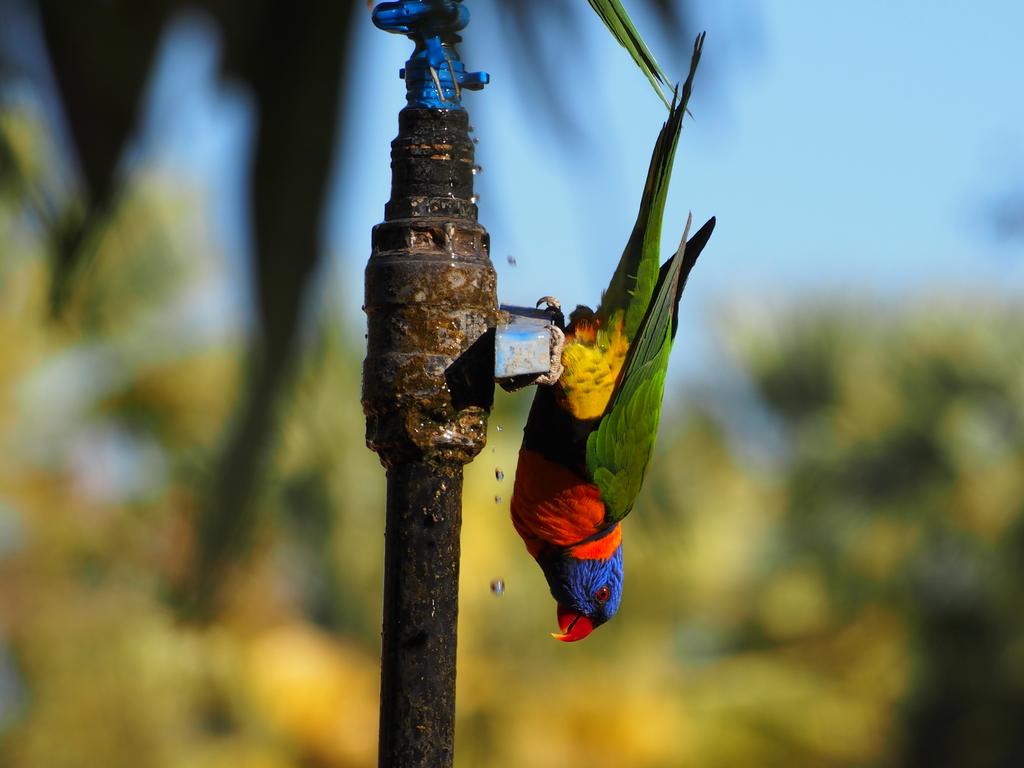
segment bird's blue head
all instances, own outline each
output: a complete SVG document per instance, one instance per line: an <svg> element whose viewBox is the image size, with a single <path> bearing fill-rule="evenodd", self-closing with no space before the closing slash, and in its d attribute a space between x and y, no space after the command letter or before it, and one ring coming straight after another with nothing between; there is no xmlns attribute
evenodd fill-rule
<svg viewBox="0 0 1024 768"><path fill-rule="evenodd" d="M552 636L567 642L582 639L615 615L621 602L623 579L623 566L622 547L620 543L609 557L602 559L578 559L565 551L544 559L541 564L551 592L558 605L558 621L561 632Z"/></svg>

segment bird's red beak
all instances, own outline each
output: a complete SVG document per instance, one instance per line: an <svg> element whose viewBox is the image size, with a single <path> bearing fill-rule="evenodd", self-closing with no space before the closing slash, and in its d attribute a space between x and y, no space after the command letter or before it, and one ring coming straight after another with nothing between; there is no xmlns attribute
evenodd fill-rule
<svg viewBox="0 0 1024 768"><path fill-rule="evenodd" d="M593 623L588 617L565 608L559 605L557 612L557 620L562 633L552 633L552 637L567 643L580 640L588 636L593 630Z"/></svg>

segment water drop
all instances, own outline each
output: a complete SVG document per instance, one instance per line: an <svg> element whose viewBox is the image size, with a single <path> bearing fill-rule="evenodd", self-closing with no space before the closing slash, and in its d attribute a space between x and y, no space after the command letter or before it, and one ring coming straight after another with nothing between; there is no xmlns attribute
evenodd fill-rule
<svg viewBox="0 0 1024 768"><path fill-rule="evenodd" d="M445 240L450 258L454 259L456 257L455 248L455 237L456 233L454 224L449 223L444 225L445 236Z"/></svg>
<svg viewBox="0 0 1024 768"><path fill-rule="evenodd" d="M495 468L495 477L497 481L501 482L504 478L504 472L499 468Z"/></svg>
<svg viewBox="0 0 1024 768"><path fill-rule="evenodd" d="M517 261L515 257L513 255L509 254L507 257L507 262L510 266L514 267L517 266Z"/></svg>
<svg viewBox="0 0 1024 768"><path fill-rule="evenodd" d="M505 588L505 581L501 578L497 578L491 581L490 586L491 591L496 597L500 597L504 594Z"/></svg>
<svg viewBox="0 0 1024 768"><path fill-rule="evenodd" d="M500 505L502 502L502 498L500 495L496 495L495 494L494 499L495 504Z"/></svg>

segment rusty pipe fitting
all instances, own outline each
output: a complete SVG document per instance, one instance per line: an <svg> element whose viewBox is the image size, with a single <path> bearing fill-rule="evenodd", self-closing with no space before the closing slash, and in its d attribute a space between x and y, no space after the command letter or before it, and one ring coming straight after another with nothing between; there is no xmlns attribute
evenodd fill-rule
<svg viewBox="0 0 1024 768"><path fill-rule="evenodd" d="M477 209L473 199L474 150L468 135L468 118L465 110L444 111L406 108L400 114L400 135L392 144L392 192L385 209L385 221L373 228L372 254L366 269L365 310L368 316L368 353L364 364L363 404L367 419L366 442L387 468L412 459L465 464L482 450L486 437L486 417L490 404L488 393L462 400L451 389L446 374L453 363L494 326L497 312L496 276L489 257L489 235L477 222Z"/></svg>

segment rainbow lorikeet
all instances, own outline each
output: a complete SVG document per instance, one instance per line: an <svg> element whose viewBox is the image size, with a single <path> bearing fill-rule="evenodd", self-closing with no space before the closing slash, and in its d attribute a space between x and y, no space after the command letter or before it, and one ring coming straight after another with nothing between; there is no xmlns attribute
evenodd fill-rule
<svg viewBox="0 0 1024 768"><path fill-rule="evenodd" d="M561 359L564 368L556 384L538 386L524 432L511 504L512 519L530 554L539 562L558 606L559 640L581 640L614 615L620 605L623 577L621 522L634 505L655 443L669 355L678 324L678 303L689 274L715 225L713 217L687 242L689 220L678 251L659 269L659 250L663 212L675 152L703 42L703 35L697 38L689 75L655 145L636 223L617 268L596 312L581 306L571 313Z"/></svg>

